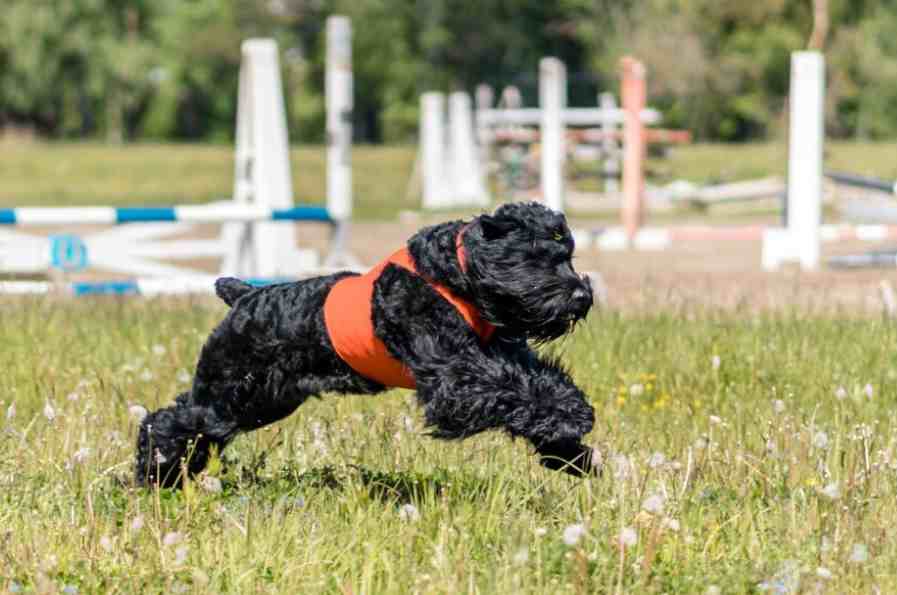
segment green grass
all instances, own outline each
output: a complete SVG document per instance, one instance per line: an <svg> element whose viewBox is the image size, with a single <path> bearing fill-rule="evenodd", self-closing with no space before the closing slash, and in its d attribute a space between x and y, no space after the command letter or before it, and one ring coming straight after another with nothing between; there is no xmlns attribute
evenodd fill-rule
<svg viewBox="0 0 897 595"><path fill-rule="evenodd" d="M210 301L61 301L6 299L0 303L0 400L0 586L30 592L77 592L479 593L702 593L714 585L724 593L756 592L760 583L799 580L801 592L894 592L897 588L897 492L893 354L897 348L897 328L885 321L791 314L761 315L694 310L662 313L600 313L555 347L594 404L599 421L589 440L603 451L607 467L601 478L577 480L539 468L526 445L495 433L448 445L426 438L411 393L396 391L375 397L331 396L309 402L287 421L238 439L224 455L230 465L211 469L224 488L213 492L193 483L185 492L139 490L129 483L136 424L128 411L135 403L156 408L185 388L201 342L224 310ZM564 542L565 528L580 524L585 533L574 546ZM626 528L638 542L620 549L617 536Z"/></svg>
<svg viewBox="0 0 897 595"><path fill-rule="evenodd" d="M138 144L119 147L92 143L24 143L3 146L4 157L0 162L0 205L7 207L16 206L159 205L202 203L231 196L233 180L233 150L230 146L178 144ZM415 157L414 149L402 147L362 147L353 148L354 189L356 196L355 213L359 219L391 219L400 209L414 208L416 203L405 196ZM297 203L324 204L326 194L324 147L293 148L291 154L294 195Z"/></svg>
<svg viewBox="0 0 897 595"><path fill-rule="evenodd" d="M92 143L8 143L2 146L3 158L0 162L0 206L19 206L173 204L201 203L230 196L232 188L233 154L230 146L175 144L140 144L117 147ZM697 183L725 182L775 175L784 176L787 162L785 145L781 143L739 145L703 144L673 148L667 159L651 159L648 168L653 183L667 183L675 179L687 179ZM415 155L415 147L383 147L361 146L353 149L353 178L355 194L355 217L360 220L394 219L400 210L419 208L418 183L412 183ZM897 162L892 158L897 150L896 143L867 143L829 142L826 148L826 167L893 179L897 177ZM303 147L292 149L293 184L297 202L323 204L325 193L325 156L323 147ZM586 188L596 185L586 180L578 183Z"/></svg>

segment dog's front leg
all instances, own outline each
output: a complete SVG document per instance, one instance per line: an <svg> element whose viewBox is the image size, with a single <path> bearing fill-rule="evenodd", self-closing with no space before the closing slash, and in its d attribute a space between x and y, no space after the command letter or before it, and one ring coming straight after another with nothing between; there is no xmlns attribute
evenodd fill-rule
<svg viewBox="0 0 897 595"><path fill-rule="evenodd" d="M591 448L582 444L582 438L593 429L594 413L584 394L556 361L538 358L525 344L510 345L500 342L483 349L471 337L451 339L444 337L440 342L422 341L409 362L417 380L418 397L424 408L427 424L435 427L434 436L446 439L463 438L485 430L502 428L514 437L523 437L533 444L544 467L577 475L597 472L598 463Z"/></svg>

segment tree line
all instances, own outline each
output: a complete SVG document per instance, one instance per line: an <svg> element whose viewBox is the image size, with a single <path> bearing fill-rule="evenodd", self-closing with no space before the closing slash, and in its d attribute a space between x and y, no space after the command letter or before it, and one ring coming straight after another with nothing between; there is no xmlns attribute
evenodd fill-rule
<svg viewBox="0 0 897 595"><path fill-rule="evenodd" d="M648 66L649 102L664 111L666 126L689 128L700 139L738 141L767 138L783 131L788 92L790 52L807 47L812 33L828 58L827 131L837 137L882 138L897 133L897 4L889 0L826 0L827 28L814 32L814 5L808 0L385 0L5 0L0 19L0 128L25 128L52 138L100 137L113 141L143 139L228 141L233 137L241 40L255 36L273 37L279 41L291 134L307 143L324 139L324 27L329 14L346 14L353 22L356 138L364 142L406 142L416 135L419 95L426 90L472 90L478 83L519 86L527 105L536 105L538 59L551 54L568 64L570 105L593 105L600 90L617 90L619 57L631 53Z"/></svg>

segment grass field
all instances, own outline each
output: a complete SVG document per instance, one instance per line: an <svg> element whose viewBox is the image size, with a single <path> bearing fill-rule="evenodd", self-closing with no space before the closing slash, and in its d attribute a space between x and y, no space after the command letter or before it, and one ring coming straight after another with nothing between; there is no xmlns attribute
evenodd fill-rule
<svg viewBox="0 0 897 595"><path fill-rule="evenodd" d="M6 299L0 302L0 399L0 576L10 592L509 593L600 593L897 592L897 461L894 407L896 327L877 319L812 317L797 312L758 316L693 309L664 313L599 313L551 350L561 355L596 407L599 420L590 441L601 449L606 462L603 477L579 481L540 469L525 445L491 433L454 445L427 439L410 392L397 391L376 397L330 396L306 404L288 421L239 439L207 478L183 492L140 490L130 484L137 405L153 409L186 387L201 342L224 309L210 301L60 301Z"/></svg>
<svg viewBox="0 0 897 595"><path fill-rule="evenodd" d="M121 147L84 143L9 143L0 145L4 155L0 163L0 206L24 206L178 204L200 203L231 196L234 151L228 146L176 144L166 145L140 144ZM652 159L648 165L652 183L667 183L676 179L686 179L698 183L723 182L786 174L786 151L783 143L737 145L703 144L674 148L667 159ZM360 220L394 219L399 210L419 208L418 186L413 181L415 147L360 147L353 148L353 173L356 218ZM829 142L826 147L826 167L892 179L897 178L896 143ZM325 192L325 157L323 147L301 147L291 151L296 202L323 203Z"/></svg>

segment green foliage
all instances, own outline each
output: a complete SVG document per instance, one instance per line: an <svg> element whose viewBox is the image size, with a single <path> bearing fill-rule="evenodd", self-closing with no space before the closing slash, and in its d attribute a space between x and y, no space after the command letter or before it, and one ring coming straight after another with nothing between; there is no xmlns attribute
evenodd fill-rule
<svg viewBox="0 0 897 595"><path fill-rule="evenodd" d="M240 41L253 36L272 36L280 42L292 139L308 142L324 141L324 87L325 21L330 14L345 14L353 19L356 139L364 141L407 142L416 136L419 95L426 90L472 90L479 83L520 86L527 105L537 102L536 74L539 57L552 54L564 60L570 72L569 97L572 105L594 104L596 91L615 87L620 56L632 53L648 65L651 103L664 110L667 125L690 128L700 139L733 140L768 138L782 133L788 92L790 52L805 48L812 28L812 1L754 0L747 2L708 0L561 0L364 0L134 0L5 0L0 25L0 124L28 125L57 138L104 134L110 140L134 138L231 140L233 134ZM897 134L897 5L887 0L829 0L831 24L826 47L828 66L827 124L830 135L880 139Z"/></svg>

